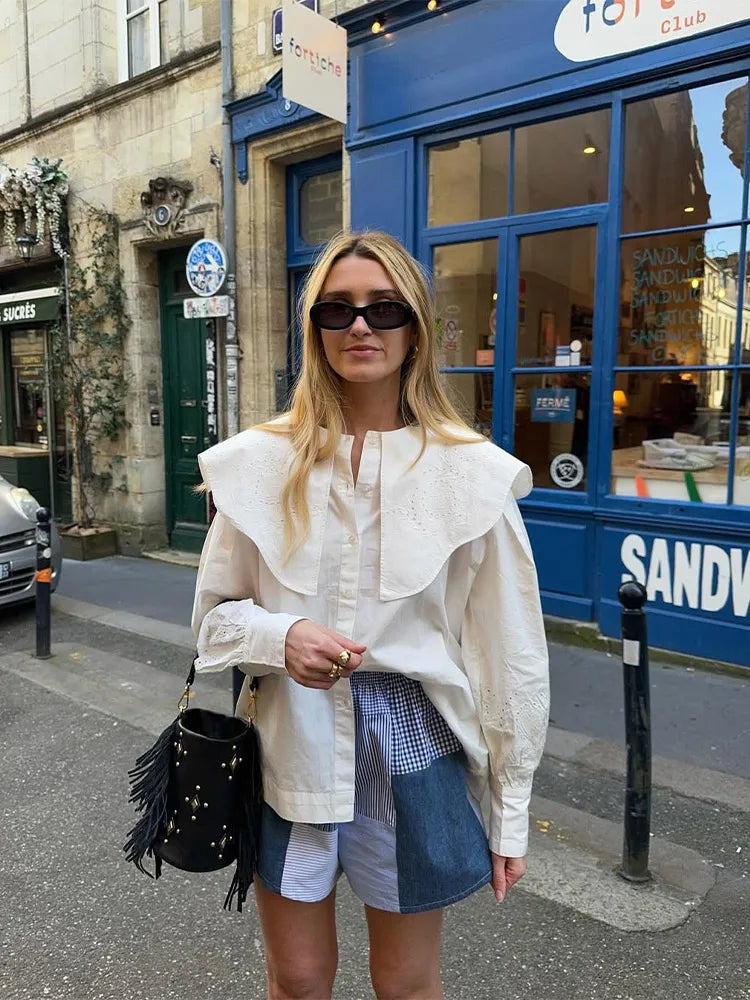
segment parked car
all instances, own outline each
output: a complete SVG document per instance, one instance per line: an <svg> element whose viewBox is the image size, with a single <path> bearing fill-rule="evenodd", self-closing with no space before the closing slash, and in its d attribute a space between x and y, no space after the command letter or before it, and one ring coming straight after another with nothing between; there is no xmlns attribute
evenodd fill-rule
<svg viewBox="0 0 750 1000"><path fill-rule="evenodd" d="M36 547L36 513L40 505L26 489L14 486L0 475L0 607L33 599L35 595ZM52 587L54 592L60 578L62 561L59 536L53 523L51 541Z"/></svg>

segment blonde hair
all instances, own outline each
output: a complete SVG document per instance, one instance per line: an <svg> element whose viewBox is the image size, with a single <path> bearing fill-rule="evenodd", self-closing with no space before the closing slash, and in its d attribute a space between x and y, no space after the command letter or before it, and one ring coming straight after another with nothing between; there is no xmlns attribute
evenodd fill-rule
<svg viewBox="0 0 750 1000"><path fill-rule="evenodd" d="M409 352L401 368L400 413L404 423L419 425L423 443L418 458L424 453L429 431L444 442L453 444L485 440L469 427L454 408L441 385L436 355L436 319L434 302L426 276L420 265L396 239L380 230L358 233L340 233L331 240L321 253L307 278L299 310L299 320L303 336L302 367L293 392L290 410L280 419L261 425L261 429L290 436L294 458L281 495L288 559L309 534L310 522L306 493L310 472L316 463L330 458L335 451L344 428L342 380L333 370L326 359L320 335L310 319L310 308L318 300L331 269L338 260L350 256L373 260L384 268L401 296L414 310L414 329L416 349ZM328 432L322 441L318 429L322 427Z"/></svg>

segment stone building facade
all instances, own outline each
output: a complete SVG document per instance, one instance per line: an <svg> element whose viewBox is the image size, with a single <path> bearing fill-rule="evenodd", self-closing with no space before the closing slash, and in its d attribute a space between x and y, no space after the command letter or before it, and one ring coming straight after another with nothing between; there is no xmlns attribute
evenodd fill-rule
<svg viewBox="0 0 750 1000"><path fill-rule="evenodd" d="M209 441L206 430L207 380L216 385L218 435L225 433L223 378L223 320L185 320L181 303L189 291L183 277L185 252L198 237L223 238L220 0L65 0L0 0L0 162L19 169L35 157L60 158L69 178L68 219L73 230L90 206L113 213L119 224L119 252L131 325L126 345L128 427L114 445L99 445L99 459L115 470L110 489L97 500L97 519L117 526L121 552L134 553L166 545L198 549L208 520L204 500L192 493L198 477L196 456ZM239 427L266 419L284 405L290 372L290 280L300 283L307 259L291 269L288 243L290 172L297 164L333 156L333 168L307 178L302 194L310 251L347 220L341 125L311 115L297 127L251 144L248 173L240 180L234 170L236 213L236 316L240 350ZM39 366L36 397L29 387L29 343L42 343L48 334L30 324L0 327L0 474L31 484L42 482L42 454L56 450L48 464L50 477L60 479L65 441L64 421L46 411ZM253 100L278 78L282 57L273 52L272 21L275 0L233 0L234 101ZM0 301L62 285L61 261L46 239L37 246L26 264L7 239L0 246ZM51 494L63 519L72 518L68 482L54 482ZM23 434L15 423L24 406L42 431ZM321 0L321 14L343 13L357 4ZM215 351L216 371L206 367L206 350ZM153 211L159 203L169 206L169 222L159 222L165 213Z"/></svg>

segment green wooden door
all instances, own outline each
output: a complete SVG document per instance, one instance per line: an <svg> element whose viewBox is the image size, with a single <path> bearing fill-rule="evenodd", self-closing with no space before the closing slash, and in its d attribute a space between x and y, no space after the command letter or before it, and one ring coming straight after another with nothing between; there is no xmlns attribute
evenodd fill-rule
<svg viewBox="0 0 750 1000"><path fill-rule="evenodd" d="M184 273L187 248L160 254L159 276L162 343L163 396L167 521L168 542L172 547L189 551L200 551L208 527L206 496L195 493L195 487L202 481L196 456L208 446L206 373L206 326L203 320L186 320L183 316L183 300L190 292Z"/></svg>

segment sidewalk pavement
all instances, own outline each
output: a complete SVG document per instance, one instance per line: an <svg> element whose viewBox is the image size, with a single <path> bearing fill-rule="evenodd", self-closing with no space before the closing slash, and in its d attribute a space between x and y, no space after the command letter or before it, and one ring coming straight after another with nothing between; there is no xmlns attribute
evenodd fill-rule
<svg viewBox="0 0 750 1000"><path fill-rule="evenodd" d="M80 1000L168 1000L179 997L264 998L261 943L254 906L241 916L220 911L229 873L195 877L168 868L157 885L125 867L119 847L133 816L127 803L126 770L174 714L193 641L184 624L192 592L191 574L178 567L149 568L142 560L103 560L67 574L53 605L53 659L39 662L27 653L33 643L33 612L0 619L0 749L4 762L0 894L4 900L0 954L0 996L13 1000L50 996ZM652 1000L662 994L676 1000L750 1000L750 963L747 942L750 901L750 766L741 743L747 744L747 681L654 667L654 725L662 730L655 760L651 860L655 881L647 887L632 887L613 874L621 851L624 756L621 732L621 665L604 654L552 646L553 722L535 784L528 875L500 906L486 890L447 910L443 973L447 1000L538 1000ZM337 901L341 956L336 998L369 997L366 934L360 906L342 879ZM229 679L221 675L201 676L196 697L205 706L229 710Z"/></svg>
<svg viewBox="0 0 750 1000"><path fill-rule="evenodd" d="M746 679L652 662L651 685L654 754L702 767L750 778L750 670ZM134 558L115 557L84 563L65 561L60 587L52 602L57 610L193 649L194 641L189 626L196 574L193 568ZM623 746L624 740L622 665L619 658L610 653L550 642L551 684L551 725Z"/></svg>

